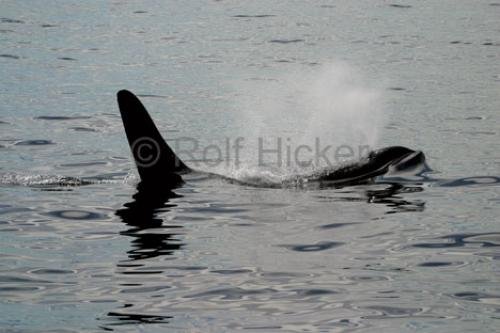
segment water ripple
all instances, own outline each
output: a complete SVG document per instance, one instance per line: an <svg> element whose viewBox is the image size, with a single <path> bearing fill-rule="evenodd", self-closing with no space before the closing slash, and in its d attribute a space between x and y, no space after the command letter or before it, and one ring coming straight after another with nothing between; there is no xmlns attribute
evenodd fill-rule
<svg viewBox="0 0 500 333"><path fill-rule="evenodd" d="M287 44L302 42L304 42L304 39L274 39L269 41L270 43Z"/></svg>
<svg viewBox="0 0 500 333"><path fill-rule="evenodd" d="M20 56L9 54L0 54L0 57L4 58L13 59L20 59Z"/></svg>
<svg viewBox="0 0 500 333"><path fill-rule="evenodd" d="M473 233L469 234L456 234L439 237L436 239L442 239L446 240L445 242L417 243L410 246L418 248L426 248L430 249L441 248L464 247L469 244L477 244L483 247L500 247L500 233L478 233L474 234Z"/></svg>
<svg viewBox="0 0 500 333"><path fill-rule="evenodd" d="M25 22L21 20L17 19L8 18L4 17L3 17L1 18L0 19L0 23L5 23L20 24L24 24Z"/></svg>
<svg viewBox="0 0 500 333"><path fill-rule="evenodd" d="M213 298L225 300L240 300L250 296L260 295L264 295L277 292L277 291L271 288L253 289L247 289L239 287L232 287L228 288L220 288L207 291L195 294L185 295L184 298L206 298L211 299Z"/></svg>
<svg viewBox="0 0 500 333"><path fill-rule="evenodd" d="M357 223L330 223L332 224L327 224L319 226L320 229L335 229L347 226L354 225L359 224Z"/></svg>
<svg viewBox="0 0 500 333"><path fill-rule="evenodd" d="M424 262L417 265L420 267L433 267L431 268L441 267L456 266L461 265L464 263L462 262L456 262L438 261L430 261L428 262Z"/></svg>
<svg viewBox="0 0 500 333"><path fill-rule="evenodd" d="M312 252L328 250L329 249L343 245L345 243L339 242L327 241L323 241L313 244L297 244L285 245L281 245L279 246L284 247L293 251L304 252Z"/></svg>
<svg viewBox="0 0 500 333"><path fill-rule="evenodd" d="M382 319L385 317L397 318L406 317L412 317L422 312L424 310L421 308L413 308L395 307L387 306L376 305L372 306L363 307L366 309L373 310L380 315L374 315L364 316L364 318L377 319Z"/></svg>
<svg viewBox="0 0 500 333"><path fill-rule="evenodd" d="M37 139L35 140L27 140L16 142L15 145L24 146L29 146L33 145L37 146L42 145L51 145L55 143L49 140Z"/></svg>
<svg viewBox="0 0 500 333"><path fill-rule="evenodd" d="M79 210L57 210L55 211L51 211L46 214L49 216L73 220L88 220L105 219L106 216L102 214L94 212Z"/></svg>
<svg viewBox="0 0 500 333"><path fill-rule="evenodd" d="M92 117L88 116L38 116L33 119L40 120L58 121L67 120L74 120L89 119Z"/></svg>
<svg viewBox="0 0 500 333"><path fill-rule="evenodd" d="M390 7L404 9L412 8L412 6L410 5L393 4L392 4L389 4Z"/></svg>
<svg viewBox="0 0 500 333"><path fill-rule="evenodd" d="M472 292L466 291L464 292L460 292L452 294L451 296L455 298L463 300L476 302L491 303L500 305L500 295L489 294L480 292Z"/></svg>
<svg viewBox="0 0 500 333"><path fill-rule="evenodd" d="M240 18L260 18L275 17L276 15L265 14L262 14L258 15L235 15L231 17Z"/></svg>

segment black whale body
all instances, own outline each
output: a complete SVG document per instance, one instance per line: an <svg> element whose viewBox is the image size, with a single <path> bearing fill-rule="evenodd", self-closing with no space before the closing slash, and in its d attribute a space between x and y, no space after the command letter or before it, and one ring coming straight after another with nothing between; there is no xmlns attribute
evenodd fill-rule
<svg viewBox="0 0 500 333"><path fill-rule="evenodd" d="M118 103L127 138L141 179L141 186L152 187L163 186L169 188L174 188L183 184L182 175L194 171L178 158L162 137L144 106L134 94L126 90L122 90L117 93ZM338 168L322 170L306 176L300 176L301 180L310 183L319 183L324 186L339 187L368 183L378 176L384 175L393 171L400 172L415 170L428 170L425 161L425 156L421 151L417 151L401 146L392 146L373 151L367 156L356 162ZM279 186L286 186L296 181L298 177L292 177L288 180L284 180ZM221 176L231 181L242 182ZM268 187L279 187L275 184Z"/></svg>

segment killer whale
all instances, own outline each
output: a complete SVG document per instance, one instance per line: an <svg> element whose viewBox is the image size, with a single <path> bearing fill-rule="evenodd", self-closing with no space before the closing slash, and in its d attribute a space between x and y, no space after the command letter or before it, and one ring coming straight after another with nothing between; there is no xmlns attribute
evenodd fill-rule
<svg viewBox="0 0 500 333"><path fill-rule="evenodd" d="M140 187L151 187L164 186L168 188L174 188L183 185L182 175L195 171L188 167L174 152L168 145L161 135L146 109L137 96L127 90L120 90L117 94L117 100L126 135L140 178ZM417 151L401 146L392 146L372 151L365 157L353 163L337 168L326 169L301 177L310 183L317 183L322 186L341 187L368 183L377 177L393 172L399 172L415 170L422 172L430 170L425 163L425 156L422 151ZM296 181L296 176L282 182L283 187ZM230 181L245 183L223 176L219 176Z"/></svg>

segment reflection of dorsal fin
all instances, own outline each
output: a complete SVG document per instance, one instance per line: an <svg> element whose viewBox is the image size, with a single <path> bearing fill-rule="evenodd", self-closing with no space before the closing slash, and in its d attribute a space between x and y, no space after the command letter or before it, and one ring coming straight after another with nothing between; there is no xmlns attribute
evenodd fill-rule
<svg viewBox="0 0 500 333"><path fill-rule="evenodd" d="M118 103L127 138L142 182L147 183L152 183L157 182L164 183L165 181L173 185L182 181L178 173L189 172L189 169L175 154L163 139L144 106L134 94L126 90L122 90L117 93Z"/></svg>

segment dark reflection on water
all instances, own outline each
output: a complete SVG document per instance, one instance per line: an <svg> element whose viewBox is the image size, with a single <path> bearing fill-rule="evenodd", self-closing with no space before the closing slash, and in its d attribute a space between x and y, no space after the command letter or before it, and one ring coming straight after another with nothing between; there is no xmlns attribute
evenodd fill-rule
<svg viewBox="0 0 500 333"><path fill-rule="evenodd" d="M108 331L112 331L116 330L110 327L129 325L150 324L164 324L169 323L169 319L174 318L171 316L153 315L141 314L123 313L111 311L106 315L113 320L112 322L100 327L102 329ZM128 308L133 307L133 304L126 304L121 308L125 309Z"/></svg>
<svg viewBox="0 0 500 333"><path fill-rule="evenodd" d="M184 244L174 237L178 234L172 231L183 227L176 225L164 225L163 220L158 214L167 212L177 205L168 203L170 199L182 197L173 192L171 188L159 186L153 187L139 184L131 202L124 204L125 208L117 210L116 215L120 217L125 224L131 227L119 234L132 237L132 249L126 253L131 261L120 262L116 267L127 267L135 270L122 271L122 274L162 274L164 270L140 270L143 264L138 260L145 260L161 256L168 256L182 248ZM167 323L172 316L157 315L136 313L129 311L134 307L134 303L127 303L119 310L108 312L105 319L107 323L100 328L113 331L112 326ZM144 287L134 284L128 289L121 290L122 294L133 294L139 292L156 291L162 289L169 289L171 286Z"/></svg>
<svg viewBox="0 0 500 333"><path fill-rule="evenodd" d="M182 227L178 225L163 225L163 220L156 215L159 213L167 212L177 205L167 203L172 198L182 197L174 193L171 189L148 188L138 185L138 191L133 197L134 201L125 204L123 209L119 209L116 213L122 220L122 221L133 228L121 232L122 235L133 237L132 245L133 249L128 252L129 258L133 260L146 259L164 255L170 255L183 246L175 237L177 234L174 230ZM149 229L155 232L147 232Z"/></svg>
<svg viewBox="0 0 500 333"><path fill-rule="evenodd" d="M114 317L119 321L113 323L113 326L126 325L148 324L163 323L169 323L168 319L174 318L170 316L151 315L137 314L125 314L114 312L109 312L107 316ZM108 328L107 330L113 330Z"/></svg>
<svg viewBox="0 0 500 333"><path fill-rule="evenodd" d="M391 209L385 213L387 214L391 214L403 212L422 212L425 208L425 201L415 199L403 198L402 195L410 193L415 193L424 191L421 181L416 182L402 178L392 178L389 180L381 178L383 179L377 181L364 191L362 196L354 196L350 195L346 196L334 197L334 201L353 202L365 202L384 205ZM335 223L323 226L322 228L326 229L342 227L353 223ZM342 193L350 194L359 192L348 190L350 191L343 191ZM331 199L330 197L324 196L317 196L317 198L323 199Z"/></svg>
<svg viewBox="0 0 500 333"><path fill-rule="evenodd" d="M422 186L409 186L397 183L389 183L387 188L382 189L372 190L368 190L365 192L369 203L374 203L383 204L392 209L385 214L392 214L402 212L422 212L425 208L425 202L420 200L409 200L399 196L399 194L419 192L423 191Z"/></svg>

